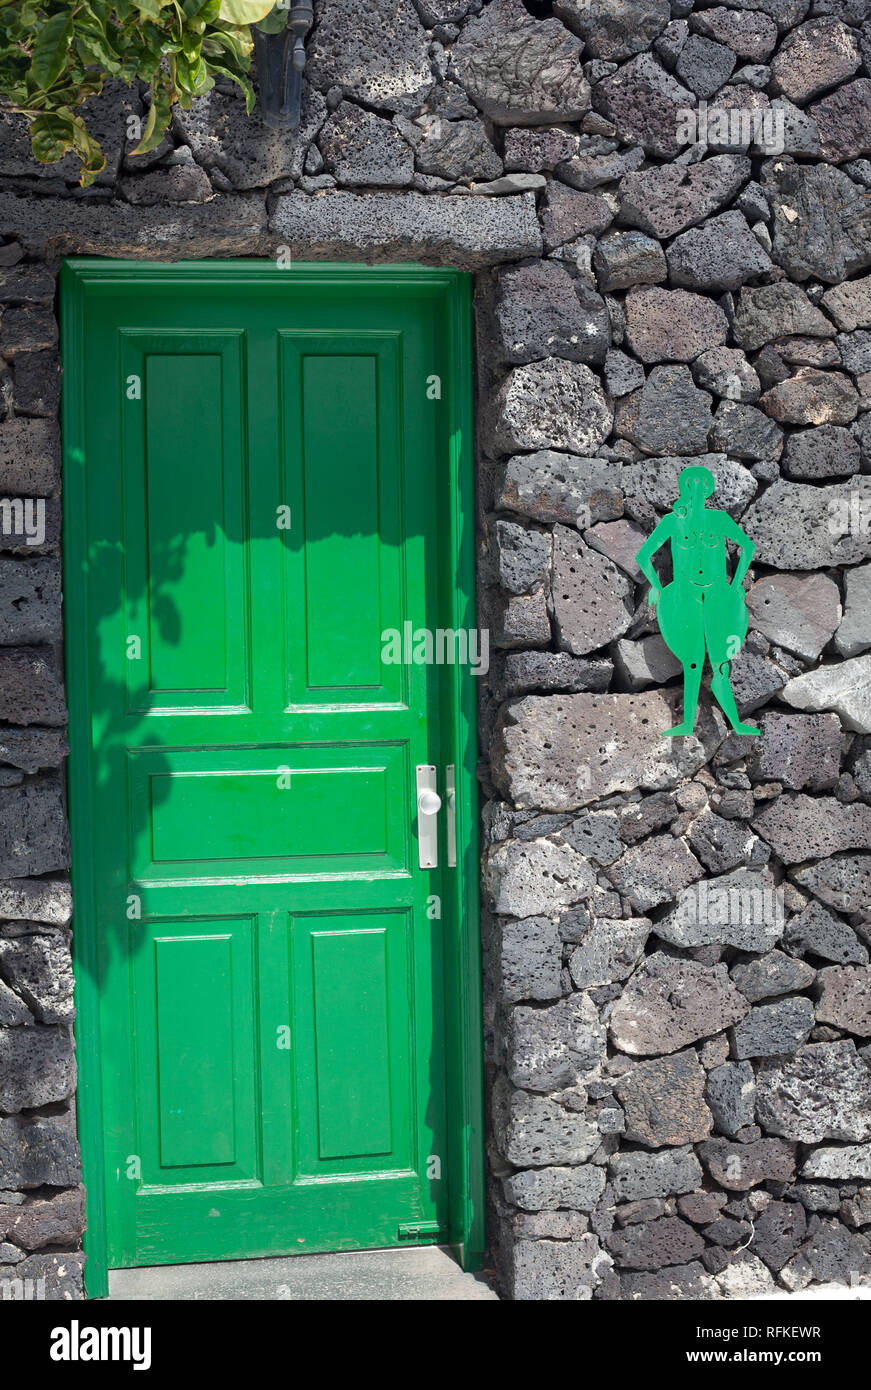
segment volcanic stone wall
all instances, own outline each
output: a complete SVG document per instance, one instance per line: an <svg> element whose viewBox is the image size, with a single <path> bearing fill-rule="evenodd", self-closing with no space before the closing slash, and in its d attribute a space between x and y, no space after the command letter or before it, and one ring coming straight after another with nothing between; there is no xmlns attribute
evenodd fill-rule
<svg viewBox="0 0 871 1390"><path fill-rule="evenodd" d="M721 1298L871 1276L871 102L871 8L867 0L553 0L318 0L299 137L268 133L223 84L177 118L158 151L131 157L144 97L112 83L90 106L109 161L93 190L79 190L75 164L36 166L20 119L0 124L0 497L46 504L40 546L0 518L0 1273L15 1297L40 1278L47 1298L80 1297L83 1206L75 1138L59 525L59 384L54 275L63 254L419 260L477 271L479 546L479 625L489 627L495 658L481 689L490 1244L503 1295L519 1299ZM762 737L732 735L705 686L695 735L663 741L680 712L679 669L660 639L633 555L676 496L680 469L702 461L718 482L711 504L727 510L758 547L746 582L751 632L731 671L739 707Z"/></svg>

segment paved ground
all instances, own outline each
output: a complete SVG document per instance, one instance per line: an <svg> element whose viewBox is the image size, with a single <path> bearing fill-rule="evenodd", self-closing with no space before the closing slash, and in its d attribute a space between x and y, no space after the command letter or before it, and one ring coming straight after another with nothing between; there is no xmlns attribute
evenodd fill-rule
<svg viewBox="0 0 871 1390"><path fill-rule="evenodd" d="M754 1301L842 1301L871 1300L871 1285L866 1284L850 1287L843 1284L828 1283L814 1286L800 1293L791 1293L781 1290L774 1294L766 1295Z"/></svg>
<svg viewBox="0 0 871 1390"><path fill-rule="evenodd" d="M187 1264L114 1271L109 1276L109 1300L181 1301L185 1300L420 1301L499 1301L484 1277L463 1273L446 1250L438 1247L421 1247L413 1249L314 1255L201 1264ZM871 1300L871 1284L851 1288L841 1284L826 1284L793 1295L783 1290L751 1301Z"/></svg>
<svg viewBox="0 0 871 1390"><path fill-rule="evenodd" d="M420 1247L404 1250L344 1253L178 1265L111 1271L109 1278L109 1300L247 1300L426 1301L499 1300L482 1276L463 1273L447 1251L438 1247Z"/></svg>

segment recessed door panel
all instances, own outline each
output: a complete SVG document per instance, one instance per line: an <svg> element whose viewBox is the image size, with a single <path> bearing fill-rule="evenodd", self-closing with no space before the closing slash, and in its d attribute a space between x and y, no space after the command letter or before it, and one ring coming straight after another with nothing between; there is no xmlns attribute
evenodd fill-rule
<svg viewBox="0 0 871 1390"><path fill-rule="evenodd" d="M157 712L187 708L198 711L246 705L250 590L245 543L247 451L244 436L245 359L243 330L220 333L121 332L120 340L124 386L123 528L125 560L126 674L129 710Z"/></svg>
<svg viewBox="0 0 871 1390"><path fill-rule="evenodd" d="M168 1184L255 1180L259 1145L258 1120L257 1038L254 1006L255 936L251 919L138 924L131 932L144 939L133 943L134 1014L142 1143L141 1192Z"/></svg>
<svg viewBox="0 0 871 1390"><path fill-rule="evenodd" d="M411 1043L410 919L407 912L375 914L342 913L327 917L295 917L292 926L295 962L294 979L301 1006L298 1022L302 1032L296 1052L301 1124L300 1172L306 1176L368 1170L373 1164L383 1170L410 1167Z"/></svg>
<svg viewBox="0 0 871 1390"><path fill-rule="evenodd" d="M402 339L394 333L307 335L283 331L280 342L283 459L287 492L298 520L297 543L286 550L285 591L288 651L288 699L290 706L383 704L403 700L403 666L382 661L386 630L400 628L408 606L406 558L403 537Z"/></svg>
<svg viewBox="0 0 871 1390"><path fill-rule="evenodd" d="M242 748L141 750L129 755L131 878L144 883L175 877L259 875L392 874L408 870L410 859L408 749L402 744L365 744Z"/></svg>

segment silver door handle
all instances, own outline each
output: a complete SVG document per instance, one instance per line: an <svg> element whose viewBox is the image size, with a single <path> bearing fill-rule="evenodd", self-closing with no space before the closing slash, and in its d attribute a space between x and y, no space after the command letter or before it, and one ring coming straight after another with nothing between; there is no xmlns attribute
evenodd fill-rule
<svg viewBox="0 0 871 1390"><path fill-rule="evenodd" d="M438 864L438 824L437 817L442 804L441 798L436 790L437 770L434 765L417 765L416 770L416 799L419 867L423 869L435 868Z"/></svg>

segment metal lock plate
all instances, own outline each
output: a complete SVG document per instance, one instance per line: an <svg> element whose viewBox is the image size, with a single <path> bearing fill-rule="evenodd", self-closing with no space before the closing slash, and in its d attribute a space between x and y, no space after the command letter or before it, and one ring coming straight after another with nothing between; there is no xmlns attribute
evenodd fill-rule
<svg viewBox="0 0 871 1390"><path fill-rule="evenodd" d="M441 799L437 792L437 768L433 765L417 765L416 770L416 802L419 868L424 869L436 868L438 864L438 813L441 808Z"/></svg>
<svg viewBox="0 0 871 1390"><path fill-rule="evenodd" d="M446 766L446 828L447 850L447 866L454 868L457 864L456 804L455 765L451 764Z"/></svg>

